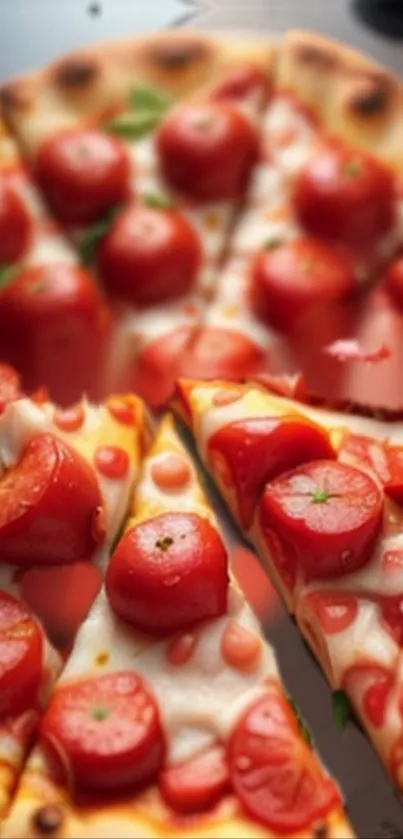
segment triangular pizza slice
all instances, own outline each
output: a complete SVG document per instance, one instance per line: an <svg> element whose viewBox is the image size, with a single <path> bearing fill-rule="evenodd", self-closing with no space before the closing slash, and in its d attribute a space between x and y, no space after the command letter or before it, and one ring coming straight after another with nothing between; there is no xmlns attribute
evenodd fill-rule
<svg viewBox="0 0 403 839"><path fill-rule="evenodd" d="M256 546L272 578L326 674L333 690L337 692L335 700L345 706L348 698L398 788L403 789L403 711L401 678L403 634L403 424L399 421L387 422L318 407L279 395L281 380L270 386L182 381L177 392L180 414L192 430L200 454L245 536ZM286 384L291 394L296 382L291 380Z"/></svg>
<svg viewBox="0 0 403 839"><path fill-rule="evenodd" d="M38 73L5 86L2 99L4 112L32 163L37 178L55 212L80 249L83 259L95 265L102 283L113 303L114 321L105 382L106 389L134 389L156 406L169 396L181 356L198 326L206 298L213 292L220 261L251 170L258 156L257 118L270 92L273 50L269 43L184 32L172 33L93 48L71 55Z"/></svg>
<svg viewBox="0 0 403 839"><path fill-rule="evenodd" d="M282 687L272 648L263 640L256 621L229 571L226 550L214 515L205 498L193 464L176 434L171 416L163 420L146 460L133 500L132 515L109 563L105 585L81 629L65 668L41 720L38 741L30 757L2 835L6 837L26 836L95 837L113 835L132 837L241 836L245 837L310 836L344 837L353 835L342 810L340 794L302 735Z"/></svg>
<svg viewBox="0 0 403 839"><path fill-rule="evenodd" d="M108 555L125 518L147 434L144 408L137 397L112 397L105 405L96 406L84 401L70 409L61 409L49 402L23 396L19 391L18 379L12 370L2 366L0 378L0 497L0 818L5 815L41 712L61 666L64 649L71 647L75 632L100 587ZM68 601L75 595L74 608Z"/></svg>

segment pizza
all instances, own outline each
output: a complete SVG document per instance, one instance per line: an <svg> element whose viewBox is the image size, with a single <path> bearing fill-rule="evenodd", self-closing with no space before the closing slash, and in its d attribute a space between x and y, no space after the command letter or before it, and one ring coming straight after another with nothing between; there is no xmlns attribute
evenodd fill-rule
<svg viewBox="0 0 403 839"><path fill-rule="evenodd" d="M301 735L296 717L284 693L272 649L263 640L256 621L228 568L227 554L217 523L200 487L194 465L179 440L170 416L164 417L141 469L125 530L108 563L105 584L81 628L40 723L36 744L29 758L1 835L6 837L50 835L72 837L108 835L141 836L285 836L353 836L342 810L340 794Z"/></svg>
<svg viewBox="0 0 403 839"><path fill-rule="evenodd" d="M398 789L403 789L403 711L401 673L403 635L402 548L403 427L400 420L388 422L320 407L277 393L294 384L273 380L272 385L184 381L179 384L177 403L180 414L193 431L200 454L246 538L255 545L276 586L323 669L334 692L344 692L339 701L348 700L379 753Z"/></svg>

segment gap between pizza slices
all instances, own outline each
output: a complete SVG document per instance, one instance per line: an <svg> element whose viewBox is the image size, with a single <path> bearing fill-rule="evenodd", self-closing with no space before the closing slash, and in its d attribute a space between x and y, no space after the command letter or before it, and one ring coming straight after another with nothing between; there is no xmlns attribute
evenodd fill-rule
<svg viewBox="0 0 403 839"><path fill-rule="evenodd" d="M6 813L40 717L63 662L62 648L70 649L78 623L85 616L98 589L105 570L108 553L123 523L139 468L140 456L149 434L145 409L137 397L112 397L103 405L95 406L85 401L71 409L61 409L50 403L41 392L29 398L20 391L18 377L11 368L0 364L0 474L1 496L0 527L0 820ZM70 595L78 604L72 612L66 599Z"/></svg>
<svg viewBox="0 0 403 839"><path fill-rule="evenodd" d="M38 742L30 755L1 835L5 837L92 837L115 835L130 837L240 836L244 837L307 836L345 837L353 835L344 815L339 792L303 737L283 690L272 650L261 636L257 622L228 570L227 555L214 516L201 490L193 463L177 437L171 416L164 417L142 468L125 531L108 564L105 585L79 631L75 644L40 722Z"/></svg>
<svg viewBox="0 0 403 839"><path fill-rule="evenodd" d="M379 753L398 789L403 790L403 564L403 425L311 406L292 397L292 381L274 379L266 385L184 381L178 385L177 405L181 416L192 430L203 462L211 473L236 521L260 554L264 564L323 669L333 690L345 691L359 719Z"/></svg>

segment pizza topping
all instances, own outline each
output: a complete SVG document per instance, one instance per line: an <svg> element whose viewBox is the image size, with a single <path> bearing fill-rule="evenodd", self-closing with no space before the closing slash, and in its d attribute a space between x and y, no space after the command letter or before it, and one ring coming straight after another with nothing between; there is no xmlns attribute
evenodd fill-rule
<svg viewBox="0 0 403 839"><path fill-rule="evenodd" d="M28 210L22 199L7 181L4 177L0 181L0 266L4 266L8 264L13 263L22 258L27 250L32 230L32 221Z"/></svg>
<svg viewBox="0 0 403 839"><path fill-rule="evenodd" d="M160 777L160 786L161 792L167 804L180 813L195 813L213 806L230 787L229 771L224 749L220 746L215 746L187 761L164 770Z"/></svg>
<svg viewBox="0 0 403 839"><path fill-rule="evenodd" d="M247 118L231 105L220 103L182 105L166 116L160 127L157 140L157 145L163 173L168 183L174 188L195 200L203 202L225 200L237 197L243 192L252 166L257 158L258 150L258 141L257 132Z"/></svg>
<svg viewBox="0 0 403 839"><path fill-rule="evenodd" d="M20 387L20 378L17 372L10 365L6 364L0 363L0 413L2 413L8 404L20 398L22 394Z"/></svg>
<svg viewBox="0 0 403 839"><path fill-rule="evenodd" d="M401 311L403 308L403 256L401 256L389 265L385 279L384 286L392 299Z"/></svg>
<svg viewBox="0 0 403 839"><path fill-rule="evenodd" d="M394 596L378 596L376 599L380 608L382 621L398 645L403 647L403 595L398 595Z"/></svg>
<svg viewBox="0 0 403 839"><path fill-rule="evenodd" d="M77 405L66 408L56 408L54 416L54 424L61 430L67 432L76 432L81 428L85 420L85 413L82 404Z"/></svg>
<svg viewBox="0 0 403 839"><path fill-rule="evenodd" d="M237 401L242 397L243 393L241 389L230 388L232 389L224 389L219 391L215 393L212 399L212 405L218 407L222 407L227 405L232 404Z"/></svg>
<svg viewBox="0 0 403 839"><path fill-rule="evenodd" d="M208 454L214 473L220 475L223 482L235 487L242 525L247 528L251 524L256 505L266 483L287 470L307 461L322 458L331 458L335 456L328 435L312 423L291 415L280 417L254 418L247 420L239 420L224 426L213 434L209 441Z"/></svg>
<svg viewBox="0 0 403 839"><path fill-rule="evenodd" d="M285 374L278 374L262 373L255 376L255 381L270 391L281 396L303 402L308 395L306 383L302 373L296 373L291 375Z"/></svg>
<svg viewBox="0 0 403 839"><path fill-rule="evenodd" d="M351 716L351 706L347 694L342 690L338 690L332 692L332 706L333 716L336 726L340 731L344 730L348 721Z"/></svg>
<svg viewBox="0 0 403 839"><path fill-rule="evenodd" d="M261 99L266 100L270 92L270 84L267 76L262 69L254 66L231 69L217 86L213 90L211 96L212 100L217 102L226 101L237 103L241 103L252 96L257 96Z"/></svg>
<svg viewBox="0 0 403 839"><path fill-rule="evenodd" d="M40 740L51 760L62 773L71 773L77 786L98 791L120 790L125 787L145 783L154 777L162 765L165 753L165 743L156 702L140 678L132 671L122 671L111 674L81 680L74 683L61 685L54 693L40 724L39 734Z"/></svg>
<svg viewBox="0 0 403 839"><path fill-rule="evenodd" d="M133 384L133 390L145 399L152 408L163 406L172 394L175 382L180 373L182 361L195 329L191 326L187 325L173 329L147 345L140 354L137 361Z"/></svg>
<svg viewBox="0 0 403 839"><path fill-rule="evenodd" d="M41 630L25 606L18 600L4 591L0 591L0 721L11 715L16 716L29 708L34 707L36 703L38 689L42 678L42 651L43 644Z"/></svg>
<svg viewBox="0 0 403 839"><path fill-rule="evenodd" d="M105 127L108 131L130 140L135 141L148 134L157 127L167 109L172 103L172 99L165 91L155 88L139 86L134 86L130 92L129 103L132 110L122 113L109 122Z"/></svg>
<svg viewBox="0 0 403 839"><path fill-rule="evenodd" d="M295 558L296 566L303 572L305 580L333 578L358 570L369 560L381 523L383 499L377 485L369 475L346 464L324 460L308 463L277 478L267 486L261 504L261 520L263 529L272 529Z"/></svg>
<svg viewBox="0 0 403 839"><path fill-rule="evenodd" d="M125 147L118 138L110 137L92 129L74 129L61 132L44 142L39 150L36 163L37 175L55 211L65 223L78 224L86 224L98 220L113 206L126 200L129 193L131 173L131 162Z"/></svg>
<svg viewBox="0 0 403 839"><path fill-rule="evenodd" d="M132 426L134 423L133 409L130 405L122 399L115 397L113 397L108 400L106 404L109 412L115 420L124 425Z"/></svg>
<svg viewBox="0 0 403 839"><path fill-rule="evenodd" d="M356 596L347 592L321 591L317 590L309 593L304 596L304 609L313 609L321 627L325 635L332 635L343 632L353 624L358 614L358 600Z"/></svg>
<svg viewBox="0 0 403 839"><path fill-rule="evenodd" d="M34 811L33 818L33 827L36 832L42 835L48 836L60 830L63 820L63 811L59 804L47 804Z"/></svg>
<svg viewBox="0 0 403 839"><path fill-rule="evenodd" d="M94 455L94 461L96 468L100 471L103 476L112 480L120 480L126 477L129 470L130 463L128 453L123 449L116 446L105 446L98 446Z"/></svg>
<svg viewBox="0 0 403 839"><path fill-rule="evenodd" d="M332 781L323 774L309 748L299 736L295 718L284 697L277 690L272 689L249 708L240 720L230 740L228 752L231 779L235 791L247 811L274 832L289 834L308 828L316 819L325 817L329 811L340 803L339 793Z"/></svg>
<svg viewBox="0 0 403 839"><path fill-rule="evenodd" d="M146 305L182 296L190 290L194 283L201 264L201 244L197 234L185 217L174 211L154 209L132 203L119 215L108 234L101 243L99 250L99 269L104 282L109 291L137 305Z"/></svg>
<svg viewBox="0 0 403 839"><path fill-rule="evenodd" d="M92 525L95 512L102 504L98 483L91 467L80 455L65 442L50 434L37 435L29 442L16 466L4 472L0 480L0 549L1 561L22 566L67 563L90 558L96 546Z"/></svg>
<svg viewBox="0 0 403 839"><path fill-rule="evenodd" d="M124 535L112 557L106 574L106 588L110 603L116 613L140 630L156 634L166 634L182 630L200 620L222 615L226 611L228 582L227 555L219 534L207 519L191 513L165 513L138 524Z"/></svg>
<svg viewBox="0 0 403 839"><path fill-rule="evenodd" d="M250 377L259 370L265 356L264 351L245 335L230 329L224 329L216 327L206 327L201 329L188 357L181 366L181 377L195 379L199 378L203 380L214 379L241 381Z"/></svg>
<svg viewBox="0 0 403 839"><path fill-rule="evenodd" d="M189 464L181 455L172 453L164 455L153 462L151 466L151 477L158 488L164 491L179 491L185 489L191 480L191 470Z"/></svg>
<svg viewBox="0 0 403 839"><path fill-rule="evenodd" d="M312 307L331 303L348 295L354 288L354 277L352 265L346 256L342 255L325 243L315 239L300 238L275 248L258 253L252 265L252 304L257 316L267 323L287 332L291 330L297 321Z"/></svg>
<svg viewBox="0 0 403 839"><path fill-rule="evenodd" d="M352 461L360 467L367 469L374 473L383 486L384 492L398 504L403 504L403 447L393 447L380 441L358 435L350 435L343 443L339 451L339 455Z"/></svg>
<svg viewBox="0 0 403 839"><path fill-rule="evenodd" d="M311 234L344 244L355 245L367 245L387 233L393 226L395 219L395 189L393 175L384 164L364 153L334 144L329 146L310 160L297 179L294 196L294 206L298 219Z"/></svg>
<svg viewBox="0 0 403 839"><path fill-rule="evenodd" d="M169 645L167 651L167 658L170 664L174 666L184 666L192 656L196 646L197 640L196 636L191 633L185 633L173 639Z"/></svg>
<svg viewBox="0 0 403 839"><path fill-rule="evenodd" d="M362 695L362 705L364 713L370 724L376 728L380 728L384 725L389 697L394 683L393 675L390 671L383 667L375 665L358 665L349 669L344 679L344 683L348 691L352 693L357 693L357 689Z"/></svg>
<svg viewBox="0 0 403 839"><path fill-rule="evenodd" d="M385 345L381 345L377 350L369 350L362 347L358 340L352 339L344 339L342 340L337 340L324 348L324 352L341 362L356 361L362 361L370 363L377 363L388 359L391 355L391 350Z"/></svg>
<svg viewBox="0 0 403 839"><path fill-rule="evenodd" d="M228 624L223 635L221 643L221 652L224 659L229 666L240 670L253 668L257 666L259 661L262 649L262 645L260 637L242 626L233 619Z"/></svg>

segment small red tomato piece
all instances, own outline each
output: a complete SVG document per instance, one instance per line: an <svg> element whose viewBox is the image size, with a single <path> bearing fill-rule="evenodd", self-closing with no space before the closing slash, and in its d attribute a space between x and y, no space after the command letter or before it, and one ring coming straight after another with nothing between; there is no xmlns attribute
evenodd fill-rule
<svg viewBox="0 0 403 839"><path fill-rule="evenodd" d="M212 327L203 327L187 355L183 360L180 371L180 377L205 380L212 379L220 379L232 381L241 381L250 377L259 370L265 357L264 350L245 335L234 330Z"/></svg>
<svg viewBox="0 0 403 839"><path fill-rule="evenodd" d="M118 616L129 622L139 630L156 634L167 634L182 630L200 620L218 616L225 612L227 603L228 572L226 550L217 531L208 520L192 513L164 513L137 525L125 534L114 553L108 567L106 578L106 590L112 607Z"/></svg>
<svg viewBox="0 0 403 839"><path fill-rule="evenodd" d="M133 390L149 403L152 408L159 408L167 402L172 393L181 369L182 359L195 330L190 326L184 326L172 330L146 345L138 357L131 380Z"/></svg>
<svg viewBox="0 0 403 839"><path fill-rule="evenodd" d="M110 136L93 129L71 129L57 134L44 142L38 153L36 163L36 174L56 213L65 223L78 224L87 224L95 221L105 214L111 207L125 200L129 193L131 170L131 162L124 144L119 138Z"/></svg>
<svg viewBox="0 0 403 839"><path fill-rule="evenodd" d="M10 715L16 716L31 707L35 705L42 674L42 650L43 644L42 633L39 626L23 603L4 591L0 591L0 721Z"/></svg>
<svg viewBox="0 0 403 839"><path fill-rule="evenodd" d="M206 752L199 754L184 763L173 766L163 771L160 777L160 786L161 792L168 805L180 813L193 813L201 811L213 806L229 788L229 771L224 750L221 746L216 746Z"/></svg>
<svg viewBox="0 0 403 839"><path fill-rule="evenodd" d="M119 215L108 234L101 243L98 253L98 263L101 276L109 292L121 297L136 305L147 305L179 297L191 290L201 264L201 245L198 235L187 220L178 211L157 209L132 204Z"/></svg>
<svg viewBox="0 0 403 839"><path fill-rule="evenodd" d="M277 689L273 689L248 708L236 726L228 745L228 757L231 778L234 790L247 811L274 832L289 835L313 827L313 823L326 816L332 808L340 805L340 795L335 785L324 773L311 750L301 739L295 718L285 699Z"/></svg>
<svg viewBox="0 0 403 839"><path fill-rule="evenodd" d="M15 262L22 258L28 247L32 230L32 221L29 211L21 198L11 184L10 185L4 176L0 181L0 266Z"/></svg>
<svg viewBox="0 0 403 839"><path fill-rule="evenodd" d="M380 481L386 494L397 504L403 504L403 447L397 447L391 446L385 442L359 435L350 435L339 450L340 457L347 458L359 467L370 470Z"/></svg>
<svg viewBox="0 0 403 839"><path fill-rule="evenodd" d="M383 285L386 290L395 303L398 309L401 311L403 310L403 256L401 256L393 262L391 264L388 268Z"/></svg>
<svg viewBox="0 0 403 839"><path fill-rule="evenodd" d="M252 522L257 503L267 481L271 481L280 474L305 462L311 460L333 458L335 454L327 434L313 424L300 418L291 416L266 417L235 421L216 431L209 440L208 455L213 474L221 476L221 483L234 489L237 497L238 513L242 526L248 528Z"/></svg>
<svg viewBox="0 0 403 839"><path fill-rule="evenodd" d="M0 479L0 488L2 500L0 507L0 554L2 562L21 565L25 567L72 562L91 558L97 544L93 532L93 523L96 510L103 505L95 473L81 455L63 441L50 434L37 435L29 442L16 466L6 471Z"/></svg>
<svg viewBox="0 0 403 839"><path fill-rule="evenodd" d="M383 163L360 151L334 144L330 145L311 159L297 178L294 195L294 206L299 221L312 235L347 244L360 245L370 242L381 237L391 229L394 223L396 210L395 205L396 192L393 174Z"/></svg>
<svg viewBox="0 0 403 839"><path fill-rule="evenodd" d="M226 101L240 103L252 97L258 97L263 101L267 100L270 93L270 84L268 76L260 67L254 66L247 66L230 70L227 74L212 91L211 96L212 100L217 102Z"/></svg>
<svg viewBox="0 0 403 839"><path fill-rule="evenodd" d="M152 479L157 487L162 491L169 492L183 490L187 487L192 479L192 472L189 463L181 455L174 453L169 453L159 458L152 463L150 471Z"/></svg>
<svg viewBox="0 0 403 839"><path fill-rule="evenodd" d="M67 408L56 407L53 421L57 428L58 428L62 431L72 433L78 431L83 425L85 421L85 412L82 404L78 404Z"/></svg>
<svg viewBox="0 0 403 839"><path fill-rule="evenodd" d="M319 590L315 590L304 595L301 605L301 613L314 613L315 617L319 624L321 633L329 636L343 632L353 624L358 614L358 598L350 592Z"/></svg>
<svg viewBox="0 0 403 839"><path fill-rule="evenodd" d="M40 740L50 757L69 778L72 773L75 784L79 787L96 791L112 791L147 782L154 777L162 765L165 752L165 743L156 702L136 673L130 670L86 679L57 687L41 721L39 733Z"/></svg>
<svg viewBox="0 0 403 839"><path fill-rule="evenodd" d="M157 145L163 174L170 185L196 201L206 202L224 200L239 196L245 188L251 168L258 156L258 135L252 123L239 111L228 103L212 103L183 105L176 108L164 119L158 132Z"/></svg>
<svg viewBox="0 0 403 839"><path fill-rule="evenodd" d="M379 605L381 611L382 621L384 625L399 646L403 646L403 595L392 596L380 596L375 599Z"/></svg>
<svg viewBox="0 0 403 839"><path fill-rule="evenodd" d="M14 368L7 364L0 363L0 413L2 413L7 405L8 404L16 400L22 396L20 385L20 377Z"/></svg>
<svg viewBox="0 0 403 839"><path fill-rule="evenodd" d="M113 480L121 480L125 478L129 472L130 464L129 457L126 451L120 447L114 446L100 446L95 450L94 460L95 466L104 477Z"/></svg>
<svg viewBox="0 0 403 839"><path fill-rule="evenodd" d="M64 405L73 403L81 398L84 392L91 395L97 390L102 353L107 330L107 318L105 304L90 275L80 267L59 263L28 267L10 284L2 290L0 297L0 357L16 367L21 374L24 386L29 392L46 384L52 398L57 402Z"/></svg>
<svg viewBox="0 0 403 839"><path fill-rule="evenodd" d="M272 530L295 559L306 580L333 578L356 571L369 560L380 528L383 502L382 494L374 480L367 474L343 463L323 460L308 463L279 477L266 487L261 503L260 518L263 531Z"/></svg>
<svg viewBox="0 0 403 839"><path fill-rule="evenodd" d="M285 331L290 331L301 316L314 306L325 305L341 299L354 290L354 277L352 265L347 258L325 243L315 239L301 238L257 254L252 264L252 284L251 289L252 305L257 316L266 323Z"/></svg>

